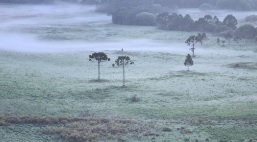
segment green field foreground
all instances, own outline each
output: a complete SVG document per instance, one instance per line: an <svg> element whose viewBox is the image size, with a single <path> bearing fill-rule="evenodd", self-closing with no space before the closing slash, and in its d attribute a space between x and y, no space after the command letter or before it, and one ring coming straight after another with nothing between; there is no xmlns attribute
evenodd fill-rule
<svg viewBox="0 0 257 142"><path fill-rule="evenodd" d="M7 117L25 117L59 117L86 118L127 119L135 121L142 127L147 129L136 136L132 135L126 135L114 136L108 140L147 141L193 141L197 140L202 141L228 141L232 140L237 141L247 141L256 139L257 94L256 85L257 79L255 75L257 70L253 68L233 68L229 66L233 61L240 60L241 56L233 58L221 55L219 60L212 60L210 56L205 55L195 58L195 66L188 72L183 65L184 56L179 54L165 53L161 52L143 51L138 52L130 51L125 52L135 60L135 65L126 67L127 73L127 87L121 87L122 83L122 68L116 67L111 67L111 62L102 63L101 68L102 72L101 76L103 81L99 82L95 80L97 76L97 63L88 61L89 51L66 53L32 53L1 51L0 61L1 67L0 73L1 79L0 83L1 89L0 115ZM45 126L60 127L67 126L68 124L54 124L46 122L42 124L22 122L1 126L1 133L5 141L14 141L20 139L26 141L64 140L61 136L42 135L41 132L46 130ZM106 51L112 59L121 54L120 52L114 51ZM153 131L154 135L142 135L148 130ZM153 122L155 127L151 128L143 126L152 124ZM162 131L166 127L171 128L170 132ZM34 135L26 140L27 135ZM209 65L209 69L201 67ZM28 128L29 133L23 133ZM215 62L208 64L210 60ZM92 139L96 141L101 141L98 139ZM106 139L106 136L100 139ZM181 128L189 131L181 130Z"/></svg>

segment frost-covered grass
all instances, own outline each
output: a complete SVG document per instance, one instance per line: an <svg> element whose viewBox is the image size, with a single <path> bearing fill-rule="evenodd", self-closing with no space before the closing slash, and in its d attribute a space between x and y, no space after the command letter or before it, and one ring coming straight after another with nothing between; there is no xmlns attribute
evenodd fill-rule
<svg viewBox="0 0 257 142"><path fill-rule="evenodd" d="M15 20L7 16L10 11L1 15L8 21L1 24L5 27L0 29L1 40L0 53L0 116L62 116L81 117L94 116L132 119L139 122L150 123L156 123L157 128L168 127L173 131L169 132L160 132L159 136L148 136L140 141L148 141L153 138L157 141L179 141L196 140L203 141L236 140L248 141L256 138L257 95L256 58L256 45L250 41L246 41L226 43L224 47L216 43L216 37L208 34L208 40L204 41L203 45L196 44L196 55L193 66L187 71L187 67L183 65L186 55L190 53L189 48L184 42L187 37L196 33L164 31L151 27L112 25L109 17L97 14L93 16L107 19L100 21L88 18L80 18L81 14L93 13L89 11L77 11L78 16L70 20L61 10L58 15L52 15L41 10L42 19L36 14L29 17L24 15ZM56 137L40 136L40 126L21 124L8 126L0 126L0 136L6 141L28 141L27 136L32 134L30 141L55 141ZM88 55L96 51L105 51L112 61L101 63L101 75L102 81L97 81L97 62L88 62ZM117 56L124 55L129 55L136 64L126 66L126 87L122 87L122 67L111 67ZM34 129L28 133L21 132L21 129L28 130ZM56 24L58 17L64 21ZM139 101L130 101L135 97ZM36 17L39 22L32 19ZM123 47L124 52L120 52Z"/></svg>
<svg viewBox="0 0 257 142"><path fill-rule="evenodd" d="M122 87L122 68L116 67L111 67L112 62L103 62L101 68L101 78L106 81L100 82L94 81L97 77L97 62L88 62L89 51L66 53L23 53L17 52L1 51L1 80L0 84L1 88L1 104L0 111L1 115L36 115L59 116L66 115L77 117L91 115L110 116L121 116L141 120L162 120L201 119L217 120L222 122L226 120L240 120L247 122L256 118L256 103L257 99L256 94L256 70L230 68L227 64L234 62L241 59L241 57L231 55L219 55L220 59L215 59L216 54L213 56L209 54L204 55L199 53L194 59L195 65L191 67L191 71L186 71L186 67L183 66L184 56L178 54L149 51L126 51L136 64L126 67L126 71L127 87ZM218 139L216 130L221 126L217 125L213 131L207 128L213 139ZM119 51L105 51L112 59L119 55ZM128 100L135 95L141 100L134 103ZM256 57L251 55L246 59ZM174 136L167 136L168 139ZM205 129L200 131L205 132ZM175 129L173 125L170 126ZM241 139L248 139L244 137Z"/></svg>

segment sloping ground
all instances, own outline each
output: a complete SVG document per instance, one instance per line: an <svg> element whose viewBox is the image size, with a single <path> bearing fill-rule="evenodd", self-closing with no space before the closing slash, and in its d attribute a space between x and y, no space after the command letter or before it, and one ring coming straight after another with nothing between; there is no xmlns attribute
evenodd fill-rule
<svg viewBox="0 0 257 142"><path fill-rule="evenodd" d="M246 69L257 69L257 62L239 62L237 63L230 64L227 66L233 68Z"/></svg>
<svg viewBox="0 0 257 142"><path fill-rule="evenodd" d="M31 142L42 141L46 139L53 141L57 139L62 141L75 139L83 141L90 139L97 141L105 140L114 141L149 141L153 140L160 141L203 141L238 140L247 141L256 139L256 92L256 70L235 70L224 66L243 59L238 54L245 54L245 52L228 52L218 51L214 54L207 54L208 52L213 53L212 49L206 50L198 49L197 57L193 59L195 63L188 72L183 63L185 57L178 51L174 53L159 51L133 51L119 52L115 50L106 51L110 57L114 58L124 53L128 54L135 61L134 65L126 66L127 87L122 87L122 68L111 66L112 62L106 62L101 64L102 77L104 81L97 82L97 64L86 59L91 52L53 53L25 53L4 51L0 51L0 77L1 95L0 112L3 126L0 127L1 134L6 142L16 141L18 139ZM26 140L27 134L21 131L22 128L28 131L32 129L33 140ZM120 131L118 135L101 134L107 130ZM252 53L243 60L250 60L255 57ZM134 121L122 125L124 119ZM107 123L102 123L101 119L107 119ZM137 133L134 128L138 128L141 132ZM113 125L118 129L111 129ZM93 129L98 132L92 134ZM19 117L8 117L17 115ZM63 115L70 116L62 118ZM93 125L93 120L97 122ZM41 117L45 115L50 117Z"/></svg>

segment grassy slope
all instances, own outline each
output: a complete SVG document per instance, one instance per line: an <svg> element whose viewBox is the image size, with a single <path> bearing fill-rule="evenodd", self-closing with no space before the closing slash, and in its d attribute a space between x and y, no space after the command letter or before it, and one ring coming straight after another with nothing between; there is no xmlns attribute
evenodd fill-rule
<svg viewBox="0 0 257 142"><path fill-rule="evenodd" d="M238 69L228 68L226 65L243 61L256 61L256 56L252 52L254 45L245 42L229 45L223 49L216 47L215 37L211 37L204 45L199 47L195 63L190 72L185 71L186 69L183 65L186 53L169 53L147 51L135 52L136 51L127 52L135 61L135 65L127 67L127 88L121 88L122 68L111 68L111 62L102 64L102 77L107 81L99 83L94 81L97 76L97 66L95 62L88 62L89 51L66 53L32 53L0 51L0 109L0 115L44 115L48 116L61 115L66 115L75 117L92 115L126 117L141 120L149 121L159 120L161 124L172 128L173 132L165 134L156 141L183 141L190 137L190 140L198 139L204 141L208 136L212 141L223 140L247 140L256 137L256 124L257 110L256 69ZM46 29L25 28L25 32L37 34L40 39L79 40L84 40L92 42L99 41L121 41L125 39L135 39L142 38L151 39L158 43L163 42L160 46L175 46L192 33L161 31L151 27L135 27L114 25L106 23L93 23L89 26L82 25L68 28L60 26ZM3 127L2 125L0 134L5 135L4 141L14 141L18 139L25 141L23 133L17 132L19 135L12 136L13 132L9 133L9 129L17 130L21 129L38 129L31 126L19 126ZM183 126L196 132L192 135L185 135L175 129ZM36 131L32 131L30 135L37 135L30 141L39 141L40 134ZM112 51L106 51L113 60L120 52ZM130 98L135 95L141 99L135 103L130 102ZM208 123L193 123L193 121L208 120ZM228 124L227 120L235 120ZM244 49L251 49L245 52ZM57 30L61 32L52 32ZM143 44L138 46L147 46ZM216 121L220 123L211 123Z"/></svg>

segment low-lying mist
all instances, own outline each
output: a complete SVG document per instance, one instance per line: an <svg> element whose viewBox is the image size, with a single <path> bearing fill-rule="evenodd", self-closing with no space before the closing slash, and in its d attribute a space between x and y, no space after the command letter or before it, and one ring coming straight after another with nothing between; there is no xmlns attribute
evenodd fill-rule
<svg viewBox="0 0 257 142"><path fill-rule="evenodd" d="M40 52L45 51L56 51L70 48L72 50L85 47L85 42L79 41L75 38L70 38L75 40L73 41L71 40L67 41L60 39L61 40L52 39L53 35L56 36L61 37L64 35L70 36L70 35L74 34L74 31L69 31L74 29L78 31L79 27L85 25L96 22L110 21L110 16L103 14L98 14L94 12L94 6L74 5L69 4L49 5L13 5L0 5L0 18L2 19L0 22L0 49L9 50Z"/></svg>
<svg viewBox="0 0 257 142"><path fill-rule="evenodd" d="M184 50L188 52L188 48L183 41L172 41L172 50L168 44L167 44L152 40L156 38L149 39L143 35L132 39L126 39L127 33L121 34L123 37L116 37L114 35L122 33L116 27L126 29L127 31L131 31L129 36L137 33L133 26L128 26L112 25L111 17L106 14L95 12L95 6L68 4L61 3L63 4L47 5L20 5L10 4L0 5L0 49L13 51L34 52L55 52L78 51L109 50L119 50L122 48L128 50L168 50L174 52ZM213 11L205 12L194 9L180 9L177 13L188 14L186 13L192 14L194 18L200 17L205 14L217 15L221 19L233 11ZM256 12L236 12L234 16L242 18L247 15L253 14ZM160 32L153 27L155 36L159 36L156 33ZM104 26L112 26L107 29ZM129 28L132 30L127 30Z"/></svg>
<svg viewBox="0 0 257 142"><path fill-rule="evenodd" d="M1 43L1 45L0 49L12 51L25 52L61 52L84 51L92 51L115 50L120 50L122 49L128 51L141 51L145 50L152 51L167 51L175 53L183 53L183 49L187 51L187 48L180 48L186 46L183 44L173 44L174 48L170 48L170 47L164 44L159 42L155 42L151 40L146 39L134 40L127 40L112 42L90 42L79 40L69 40L57 41L49 40L51 41L43 40L39 40L36 36L27 34L13 33L3 33L3 31L0 35Z"/></svg>

